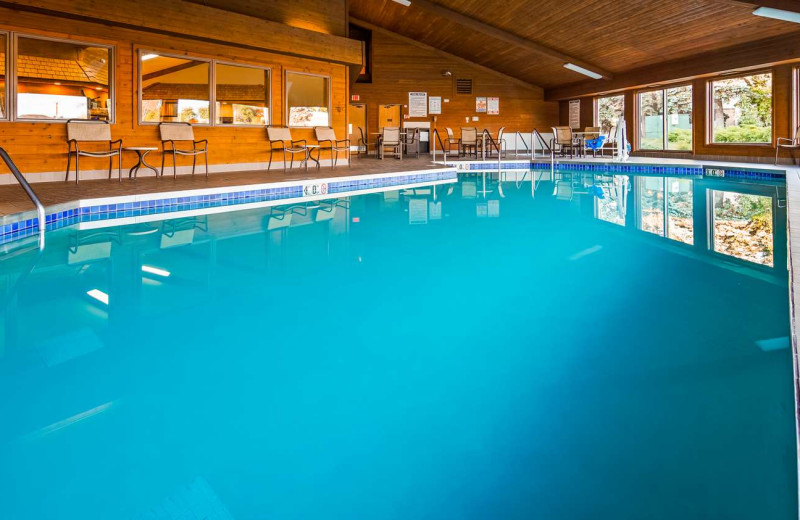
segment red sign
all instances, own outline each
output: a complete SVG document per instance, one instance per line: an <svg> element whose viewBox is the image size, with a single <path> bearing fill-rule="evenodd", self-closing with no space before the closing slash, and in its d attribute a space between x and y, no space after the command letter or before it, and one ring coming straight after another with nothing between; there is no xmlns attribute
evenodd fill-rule
<svg viewBox="0 0 800 520"><path fill-rule="evenodd" d="M360 101L360 95L356 94L352 94L351 97L351 101Z"/></svg>

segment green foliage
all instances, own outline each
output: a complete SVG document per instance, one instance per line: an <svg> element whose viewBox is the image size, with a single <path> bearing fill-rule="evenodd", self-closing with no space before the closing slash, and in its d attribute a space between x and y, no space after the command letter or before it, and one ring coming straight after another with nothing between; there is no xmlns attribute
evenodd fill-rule
<svg viewBox="0 0 800 520"><path fill-rule="evenodd" d="M672 150L682 150L680 151L692 150L692 130L688 129L673 129L668 133L669 149Z"/></svg>
<svg viewBox="0 0 800 520"><path fill-rule="evenodd" d="M760 143L771 142L772 138L771 133L771 128L751 125L741 125L722 128L716 128L714 131L714 142L721 143Z"/></svg>

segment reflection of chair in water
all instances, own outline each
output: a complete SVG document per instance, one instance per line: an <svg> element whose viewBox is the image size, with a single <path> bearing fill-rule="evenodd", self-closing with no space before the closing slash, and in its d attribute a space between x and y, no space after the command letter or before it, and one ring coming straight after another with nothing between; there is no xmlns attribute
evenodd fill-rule
<svg viewBox="0 0 800 520"><path fill-rule="evenodd" d="M428 203L427 199L421 198L410 198L408 201L409 205L409 209L408 213L409 217L409 224L428 224Z"/></svg>
<svg viewBox="0 0 800 520"><path fill-rule="evenodd" d="M208 224L207 217L191 217L165 221L162 226L162 233L160 247L162 249L192 244L194 240L195 230L208 231Z"/></svg>
<svg viewBox="0 0 800 520"><path fill-rule="evenodd" d="M77 264L83 264L88 262L110 258L111 254L112 242L119 244L121 243L121 231L119 229L112 231L91 231L87 232L77 231L70 235L69 239L68 254L68 264L72 265Z"/></svg>
<svg viewBox="0 0 800 520"><path fill-rule="evenodd" d="M477 198L477 183L473 182L463 182L461 186L462 198Z"/></svg>

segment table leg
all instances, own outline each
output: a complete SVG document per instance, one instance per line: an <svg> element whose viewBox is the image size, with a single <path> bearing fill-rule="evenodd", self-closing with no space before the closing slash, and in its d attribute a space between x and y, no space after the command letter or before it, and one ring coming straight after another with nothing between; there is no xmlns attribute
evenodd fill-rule
<svg viewBox="0 0 800 520"><path fill-rule="evenodd" d="M149 149L148 151L144 151L144 152L141 156L141 165L151 170L155 173L156 178L160 177L159 176L159 172L155 167L151 165L146 162L146 156L150 153Z"/></svg>

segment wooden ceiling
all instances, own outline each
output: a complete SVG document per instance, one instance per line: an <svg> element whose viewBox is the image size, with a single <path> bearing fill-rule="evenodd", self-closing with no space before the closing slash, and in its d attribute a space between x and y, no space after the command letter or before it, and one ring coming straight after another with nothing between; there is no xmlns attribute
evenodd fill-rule
<svg viewBox="0 0 800 520"><path fill-rule="evenodd" d="M587 77L563 68L565 55L593 70L607 72L608 76L748 43L796 33L800 39L800 25L758 17L751 14L757 5L769 5L771 1L717 0L592 0L419 0L406 7L389 0L349 0L350 16L536 85L551 88L585 81ZM517 44L521 39L554 51L549 54ZM508 37L492 33L492 29L504 32ZM456 13L449 15L441 7Z"/></svg>

